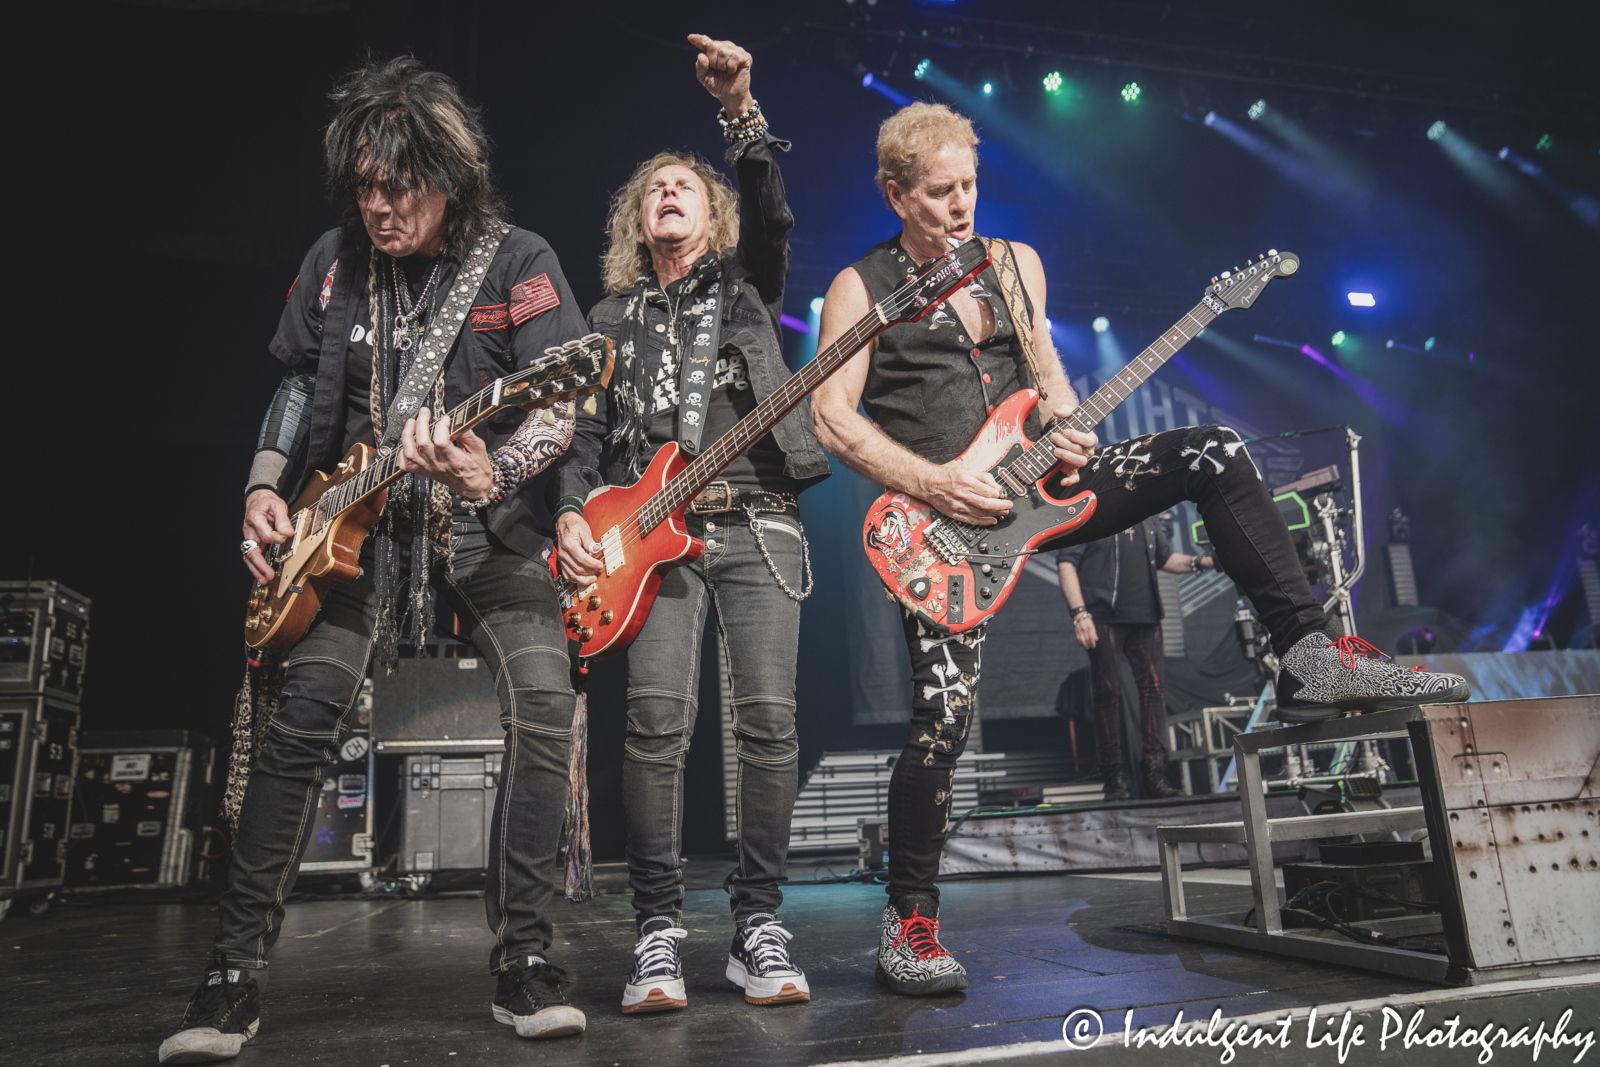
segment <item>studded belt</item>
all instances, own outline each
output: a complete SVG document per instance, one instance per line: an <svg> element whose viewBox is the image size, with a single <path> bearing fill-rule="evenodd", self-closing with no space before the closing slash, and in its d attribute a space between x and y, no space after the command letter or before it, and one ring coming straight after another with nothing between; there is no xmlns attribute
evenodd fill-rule
<svg viewBox="0 0 1600 1067"><path fill-rule="evenodd" d="M696 515L729 514L731 518L747 518L746 507L758 513L783 513L798 514L798 502L793 494L746 489L731 485L725 481L709 483L691 502L688 508L689 513Z"/></svg>

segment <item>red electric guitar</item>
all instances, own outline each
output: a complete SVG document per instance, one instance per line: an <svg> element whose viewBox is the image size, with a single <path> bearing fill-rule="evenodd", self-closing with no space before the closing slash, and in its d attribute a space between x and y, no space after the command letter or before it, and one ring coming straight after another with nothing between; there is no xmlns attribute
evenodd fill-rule
<svg viewBox="0 0 1600 1067"><path fill-rule="evenodd" d="M1300 264L1297 256L1273 250L1249 266L1214 278L1201 302L1065 418L1050 420L1037 443L1027 438L1022 426L1039 401L1037 391L1025 389L1012 394L996 408L971 444L949 465L990 472L1013 507L995 526L976 526L942 515L925 502L902 492L884 492L868 510L863 537L868 557L893 597L930 629L941 633L965 632L987 620L1005 602L1022 571L1021 563L1040 544L1082 526L1093 514L1097 498L1087 490L1063 500L1053 495L1050 484L1059 464L1047 434L1066 429L1090 431L1204 327L1226 310L1250 307L1270 280L1294 274Z"/></svg>
<svg viewBox="0 0 1600 1067"><path fill-rule="evenodd" d="M683 510L724 469L768 433L830 375L842 367L861 348L889 326L919 321L989 264L988 250L974 237L926 265L768 397L691 463L672 442L656 452L643 475L633 486L598 488L585 502L582 515L601 545L604 573L583 584L566 582L563 600L566 627L585 658L605 658L625 650L645 623L666 570L694 562L704 551L704 542L687 534Z"/></svg>

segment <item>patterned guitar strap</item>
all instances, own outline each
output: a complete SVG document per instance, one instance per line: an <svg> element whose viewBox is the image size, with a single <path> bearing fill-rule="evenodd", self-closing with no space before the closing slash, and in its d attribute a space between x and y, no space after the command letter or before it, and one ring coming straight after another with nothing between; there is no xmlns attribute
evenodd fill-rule
<svg viewBox="0 0 1600 1067"><path fill-rule="evenodd" d="M1014 254L1009 240L981 238L990 253L1001 296L1011 317L1017 336L1033 378L1033 387L1039 391L1041 407L1048 399L1040 373L1033 332L1033 324Z"/></svg>

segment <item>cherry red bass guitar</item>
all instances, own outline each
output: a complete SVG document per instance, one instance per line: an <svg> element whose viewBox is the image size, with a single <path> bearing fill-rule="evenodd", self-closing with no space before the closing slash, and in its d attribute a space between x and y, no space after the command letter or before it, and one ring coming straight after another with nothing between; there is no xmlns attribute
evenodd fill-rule
<svg viewBox="0 0 1600 1067"><path fill-rule="evenodd" d="M1039 401L1037 391L1021 389L999 404L965 452L949 465L971 470L987 470L1013 508L993 526L976 526L942 515L929 504L904 492L887 492L876 499L865 518L864 541L867 555L892 597L930 629L942 633L965 632L983 623L1004 604L1022 571L1022 563L1039 545L1079 527L1090 519L1097 503L1094 493L1086 490L1065 498L1058 497L1057 458L1047 435L1066 429L1090 431L1186 343L1225 310L1250 307L1269 281L1292 274L1300 267L1298 256L1273 250L1243 270L1225 271L1213 280L1201 302L1065 418L1050 420L1037 442L1028 440L1022 426Z"/></svg>
<svg viewBox="0 0 1600 1067"><path fill-rule="evenodd" d="M704 542L687 534L683 510L724 469L768 433L826 379L882 331L893 325L918 321L989 264L989 254L982 241L974 237L927 264L770 395L735 426L690 462L673 442L657 450L643 475L633 486L598 488L585 502L582 515L600 544L604 573L581 584L565 582L562 600L569 637L579 642L583 658L605 658L625 650L645 623L666 570L694 562L704 551Z"/></svg>

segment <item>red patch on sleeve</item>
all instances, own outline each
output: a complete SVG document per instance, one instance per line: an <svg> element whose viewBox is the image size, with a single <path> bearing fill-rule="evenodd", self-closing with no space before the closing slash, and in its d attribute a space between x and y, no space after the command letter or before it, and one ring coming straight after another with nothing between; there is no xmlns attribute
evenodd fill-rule
<svg viewBox="0 0 1600 1067"><path fill-rule="evenodd" d="M286 302L291 297L298 283L299 277L298 273L286 294Z"/></svg>
<svg viewBox="0 0 1600 1067"><path fill-rule="evenodd" d="M508 304L489 306L476 306L471 308L469 314L469 322L473 331L492 331L506 328L509 319Z"/></svg>
<svg viewBox="0 0 1600 1067"><path fill-rule="evenodd" d="M510 295L509 317L512 325L518 325L532 317L560 305L560 300L546 274L519 283L512 288Z"/></svg>

